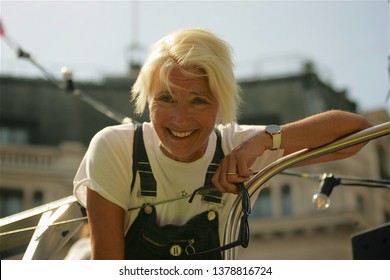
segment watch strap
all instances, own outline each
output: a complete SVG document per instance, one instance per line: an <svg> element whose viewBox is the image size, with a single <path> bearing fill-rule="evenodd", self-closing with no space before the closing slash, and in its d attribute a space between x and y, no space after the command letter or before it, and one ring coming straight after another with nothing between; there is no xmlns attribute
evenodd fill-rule
<svg viewBox="0 0 390 280"><path fill-rule="evenodd" d="M272 148L272 150L276 150L280 148L281 144L281 133L278 133L270 135L272 136L273 143Z"/></svg>
<svg viewBox="0 0 390 280"><path fill-rule="evenodd" d="M265 132L267 133L271 136L272 140L272 145L271 150L276 150L280 148L281 146L281 139L282 129L280 126L276 125L268 125L267 127L266 125Z"/></svg>

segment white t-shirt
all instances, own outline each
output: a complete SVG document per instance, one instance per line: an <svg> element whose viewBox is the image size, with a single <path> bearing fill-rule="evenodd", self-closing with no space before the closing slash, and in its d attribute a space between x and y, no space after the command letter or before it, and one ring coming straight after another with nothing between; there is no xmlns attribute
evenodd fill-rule
<svg viewBox="0 0 390 280"><path fill-rule="evenodd" d="M140 188L138 175L133 189L130 193L130 187L132 180L132 155L134 128L134 124L124 124L105 128L95 135L79 168L74 180L74 194L81 204L86 208L86 188L92 189L108 200L123 208L126 212L125 223L125 233L138 215L139 208L129 211L128 210L142 205L146 202L156 203L157 218L159 225L173 224L181 225L197 214L212 209L218 212L219 218L219 231L221 242L230 210L233 203L236 198L235 194L223 194L224 204L218 206L202 201L201 196L197 195L192 203L188 203L188 198L166 203L159 203L192 194L194 190L203 186L206 172L215 152L217 137L215 133L211 134L206 151L202 158L190 163L184 163L176 161L164 155L160 149L160 141L151 123L143 123L144 143L152 170L157 183L157 196L153 199L138 196ZM246 126L233 123L226 125L218 125L217 129L222 133L222 148L225 155L229 153L245 139L257 132L263 130L265 126ZM258 158L251 168L254 171L258 171L284 155L282 150L273 151L267 150L262 156Z"/></svg>

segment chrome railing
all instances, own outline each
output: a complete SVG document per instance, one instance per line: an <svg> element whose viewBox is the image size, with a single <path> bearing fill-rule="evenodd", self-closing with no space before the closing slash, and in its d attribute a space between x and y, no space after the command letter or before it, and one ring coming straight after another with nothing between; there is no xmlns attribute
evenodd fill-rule
<svg viewBox="0 0 390 280"><path fill-rule="evenodd" d="M265 187L264 183L265 183L274 176L284 170L307 160L313 159L328 154L365 142L390 134L390 121L382 124L366 129L321 147L313 149L304 149L279 159L266 167L260 171L248 182L247 186L250 197L251 196ZM238 234L239 225L241 213L241 197L237 195L237 198L234 202L230 211L224 233L224 245L234 241ZM236 259L237 252L238 248L236 247L224 252L224 259Z"/></svg>

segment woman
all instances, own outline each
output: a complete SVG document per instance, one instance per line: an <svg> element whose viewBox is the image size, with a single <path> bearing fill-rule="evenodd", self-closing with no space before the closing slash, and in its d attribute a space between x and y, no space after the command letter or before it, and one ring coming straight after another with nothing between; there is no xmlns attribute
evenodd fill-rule
<svg viewBox="0 0 390 280"><path fill-rule="evenodd" d="M155 44L132 89L132 94L138 113L142 113L148 105L151 123L144 123L136 129L132 123L105 128L94 137L76 175L74 192L81 204L86 207L90 226L93 259L221 258L220 252L209 254L195 254L219 247L229 211L236 196L240 191L239 184L246 182L253 173L281 157L304 148L314 148L331 142L339 138L370 127L370 123L363 116L341 111L329 111L292 123L280 126L248 126L235 124L240 98L237 84L234 78L230 47L222 40L209 31L202 29L184 29L168 35ZM310 161L304 164L340 159L350 156L359 151L360 145ZM188 204L188 196L203 185L213 185L218 191L210 195L196 196L192 203Z"/></svg>

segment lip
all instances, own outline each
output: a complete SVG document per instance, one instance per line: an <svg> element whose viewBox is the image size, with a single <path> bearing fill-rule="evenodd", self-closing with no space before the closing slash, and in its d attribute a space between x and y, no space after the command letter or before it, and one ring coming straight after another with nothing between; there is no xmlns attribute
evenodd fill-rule
<svg viewBox="0 0 390 280"><path fill-rule="evenodd" d="M192 135L195 131L196 130L192 130L182 131L174 130L167 128L167 131L176 138L183 139L184 139Z"/></svg>

